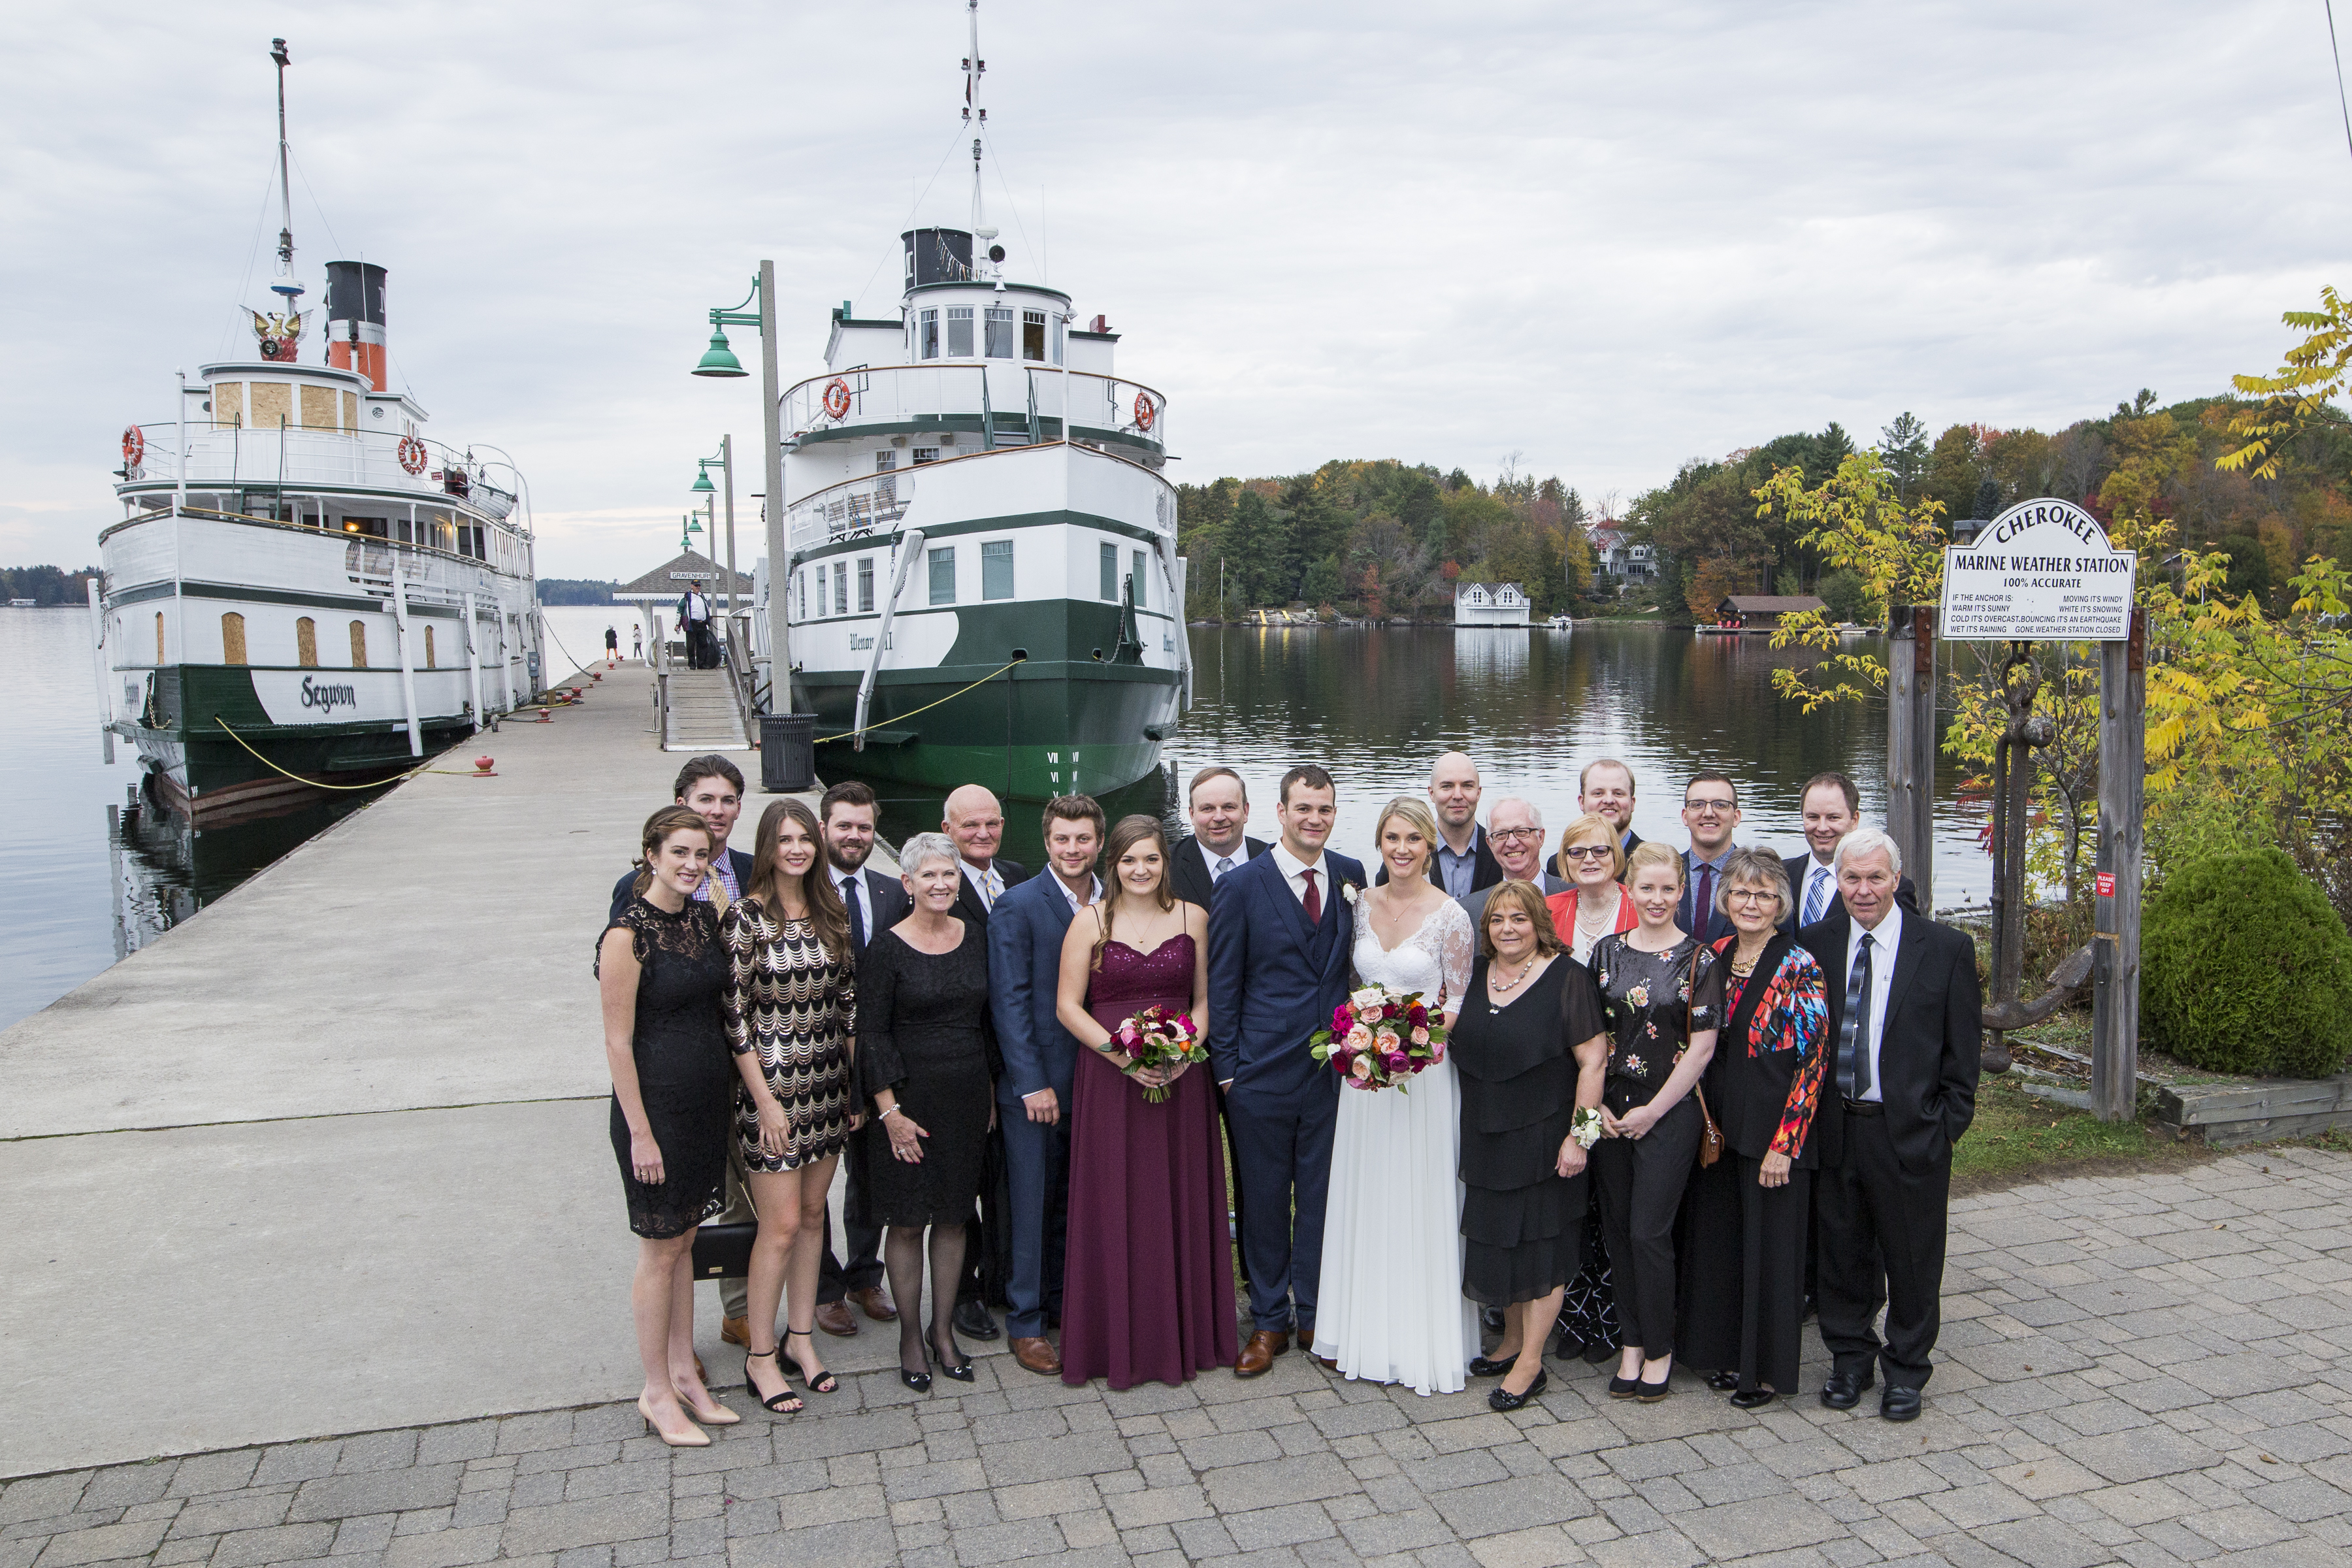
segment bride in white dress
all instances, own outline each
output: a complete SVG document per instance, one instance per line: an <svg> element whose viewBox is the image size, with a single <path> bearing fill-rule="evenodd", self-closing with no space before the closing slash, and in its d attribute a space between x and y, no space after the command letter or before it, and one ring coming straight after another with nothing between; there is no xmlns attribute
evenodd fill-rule
<svg viewBox="0 0 2352 1568"><path fill-rule="evenodd" d="M1459 1098L1454 1063L1441 1058L1409 1080L1409 1089L1341 1089L1331 1163L1313 1352L1349 1378L1404 1384L1421 1394L1458 1392L1465 1386L1467 1363L1480 1352L1474 1307L1462 1293L1461 1185L1458 1178ZM1402 796L1386 806L1374 832L1390 881L1359 895L1353 953L1356 982L1421 994L1449 1028L1468 982L1475 955L1474 927L1463 909L1427 879L1428 864L1439 838L1427 805Z"/></svg>

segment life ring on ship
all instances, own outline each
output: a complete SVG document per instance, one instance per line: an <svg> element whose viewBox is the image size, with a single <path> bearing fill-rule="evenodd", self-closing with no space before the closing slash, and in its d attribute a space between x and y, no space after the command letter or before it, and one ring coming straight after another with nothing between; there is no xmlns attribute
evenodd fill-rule
<svg viewBox="0 0 2352 1568"><path fill-rule="evenodd" d="M412 475L421 474L427 462L427 451L421 440L412 434L403 436L397 448L397 458L404 470Z"/></svg>
<svg viewBox="0 0 2352 1568"><path fill-rule="evenodd" d="M126 426L121 438L121 451L126 465L135 467L141 464L143 458L145 445L143 434L136 425Z"/></svg>
<svg viewBox="0 0 2352 1568"><path fill-rule="evenodd" d="M1140 431L1149 432L1152 427L1156 418L1156 408L1148 394L1139 392L1135 399L1133 408L1135 423Z"/></svg>
<svg viewBox="0 0 2352 1568"><path fill-rule="evenodd" d="M827 384L824 393L823 405L827 416L835 419L843 418L849 411L851 405L851 392L844 379L836 377Z"/></svg>

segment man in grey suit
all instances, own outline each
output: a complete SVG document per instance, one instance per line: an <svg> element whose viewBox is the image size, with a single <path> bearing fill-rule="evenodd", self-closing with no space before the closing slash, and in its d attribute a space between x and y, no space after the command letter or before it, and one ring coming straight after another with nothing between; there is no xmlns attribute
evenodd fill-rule
<svg viewBox="0 0 2352 1568"><path fill-rule="evenodd" d="M1570 889L1571 885L1553 874L1544 862L1544 827L1539 808L1523 798L1508 795L1497 798L1490 807L1486 837L1506 879L1533 882L1546 897ZM1479 927L1492 887L1478 889L1456 900L1470 917L1475 931Z"/></svg>

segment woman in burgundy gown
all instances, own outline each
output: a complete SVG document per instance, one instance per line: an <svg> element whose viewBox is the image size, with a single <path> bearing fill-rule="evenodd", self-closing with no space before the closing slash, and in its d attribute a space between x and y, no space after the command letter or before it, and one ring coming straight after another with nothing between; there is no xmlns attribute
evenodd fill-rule
<svg viewBox="0 0 2352 1568"><path fill-rule="evenodd" d="M1205 910L1171 896L1166 841L1156 818L1134 815L1112 828L1104 855L1111 890L1073 921L1063 950L1058 1018L1085 1047L1074 1079L1067 1240L1060 1352L1064 1382L1076 1386L1100 1375L1116 1390L1150 1380L1176 1385L1210 1367L1232 1364L1239 1354L1223 1142L1208 1070L1136 1067L1110 1040L1119 1024L1155 1004L1205 1026ZM1145 1092L1165 1089L1156 1103Z"/></svg>

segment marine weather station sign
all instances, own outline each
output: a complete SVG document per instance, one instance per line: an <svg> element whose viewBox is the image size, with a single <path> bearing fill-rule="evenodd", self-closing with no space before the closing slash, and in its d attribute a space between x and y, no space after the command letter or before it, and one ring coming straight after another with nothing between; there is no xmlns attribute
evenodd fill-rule
<svg viewBox="0 0 2352 1568"><path fill-rule="evenodd" d="M2000 513L1970 542L1947 548L1938 635L1951 640L2126 640L2129 636L2137 552L2114 550L2100 521L2077 506L2047 499L2022 502Z"/></svg>

